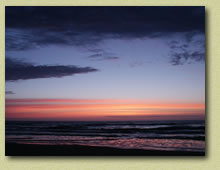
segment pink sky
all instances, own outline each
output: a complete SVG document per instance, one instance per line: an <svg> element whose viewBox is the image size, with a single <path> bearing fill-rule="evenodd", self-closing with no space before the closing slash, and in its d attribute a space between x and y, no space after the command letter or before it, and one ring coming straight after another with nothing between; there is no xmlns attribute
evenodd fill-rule
<svg viewBox="0 0 220 170"><path fill-rule="evenodd" d="M56 120L87 121L91 120L98 121L111 121L115 120L119 121L128 120L157 120L196 119L204 119L205 115L205 104L201 103L182 103L156 102L152 102L141 100L140 101L134 100L118 100L102 99L97 100L95 99L6 99L6 120Z"/></svg>

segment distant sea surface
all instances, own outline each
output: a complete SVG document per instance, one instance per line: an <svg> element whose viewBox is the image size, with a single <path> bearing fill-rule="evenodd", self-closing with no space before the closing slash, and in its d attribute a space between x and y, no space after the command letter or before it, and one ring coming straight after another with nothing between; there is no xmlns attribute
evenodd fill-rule
<svg viewBox="0 0 220 170"><path fill-rule="evenodd" d="M6 143L51 145L75 145L98 146L103 146L126 149L139 149L167 151L184 151L205 152L205 121L195 120L191 121L187 120L188 121L135 121L99 122L58 122L52 121L48 122L28 121L6 121Z"/></svg>

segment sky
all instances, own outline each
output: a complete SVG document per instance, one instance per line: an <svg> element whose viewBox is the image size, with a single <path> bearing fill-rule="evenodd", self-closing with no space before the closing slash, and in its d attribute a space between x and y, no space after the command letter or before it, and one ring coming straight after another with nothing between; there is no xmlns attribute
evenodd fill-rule
<svg viewBox="0 0 220 170"><path fill-rule="evenodd" d="M6 56L5 60L6 66L6 119L25 120L127 120L172 119L199 119L204 118L205 110L205 7L200 7L6 7Z"/></svg>

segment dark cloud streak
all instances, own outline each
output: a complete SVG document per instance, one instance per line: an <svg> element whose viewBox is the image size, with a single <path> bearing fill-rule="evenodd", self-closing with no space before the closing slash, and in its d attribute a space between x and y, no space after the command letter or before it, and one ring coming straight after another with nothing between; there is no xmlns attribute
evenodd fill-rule
<svg viewBox="0 0 220 170"><path fill-rule="evenodd" d="M7 57L6 60L6 71L5 80L7 81L26 80L30 79L47 78L58 78L66 76L70 76L75 74L79 74L93 72L99 71L97 69L90 67L85 67L71 66L73 65L67 66L57 65L53 66L45 65L34 65L30 63L23 62L18 60L11 60L13 59Z"/></svg>
<svg viewBox="0 0 220 170"><path fill-rule="evenodd" d="M11 95L16 94L12 91L5 91L6 96L7 95Z"/></svg>
<svg viewBox="0 0 220 170"><path fill-rule="evenodd" d="M120 58L114 55L116 54L108 52L107 51L98 49L93 49L95 50L89 50L87 51L94 52L99 52L94 54L93 54L87 57L89 58L89 59L97 61L110 60L119 60Z"/></svg>

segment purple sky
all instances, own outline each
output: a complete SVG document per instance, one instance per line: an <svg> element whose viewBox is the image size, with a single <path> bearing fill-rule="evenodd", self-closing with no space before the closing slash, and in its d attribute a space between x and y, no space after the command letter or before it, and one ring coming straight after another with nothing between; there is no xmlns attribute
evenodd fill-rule
<svg viewBox="0 0 220 170"><path fill-rule="evenodd" d="M72 98L95 99L145 99L151 101L160 101L205 103L205 46L204 17L205 11L204 7L66 7L6 7L6 98Z"/></svg>

